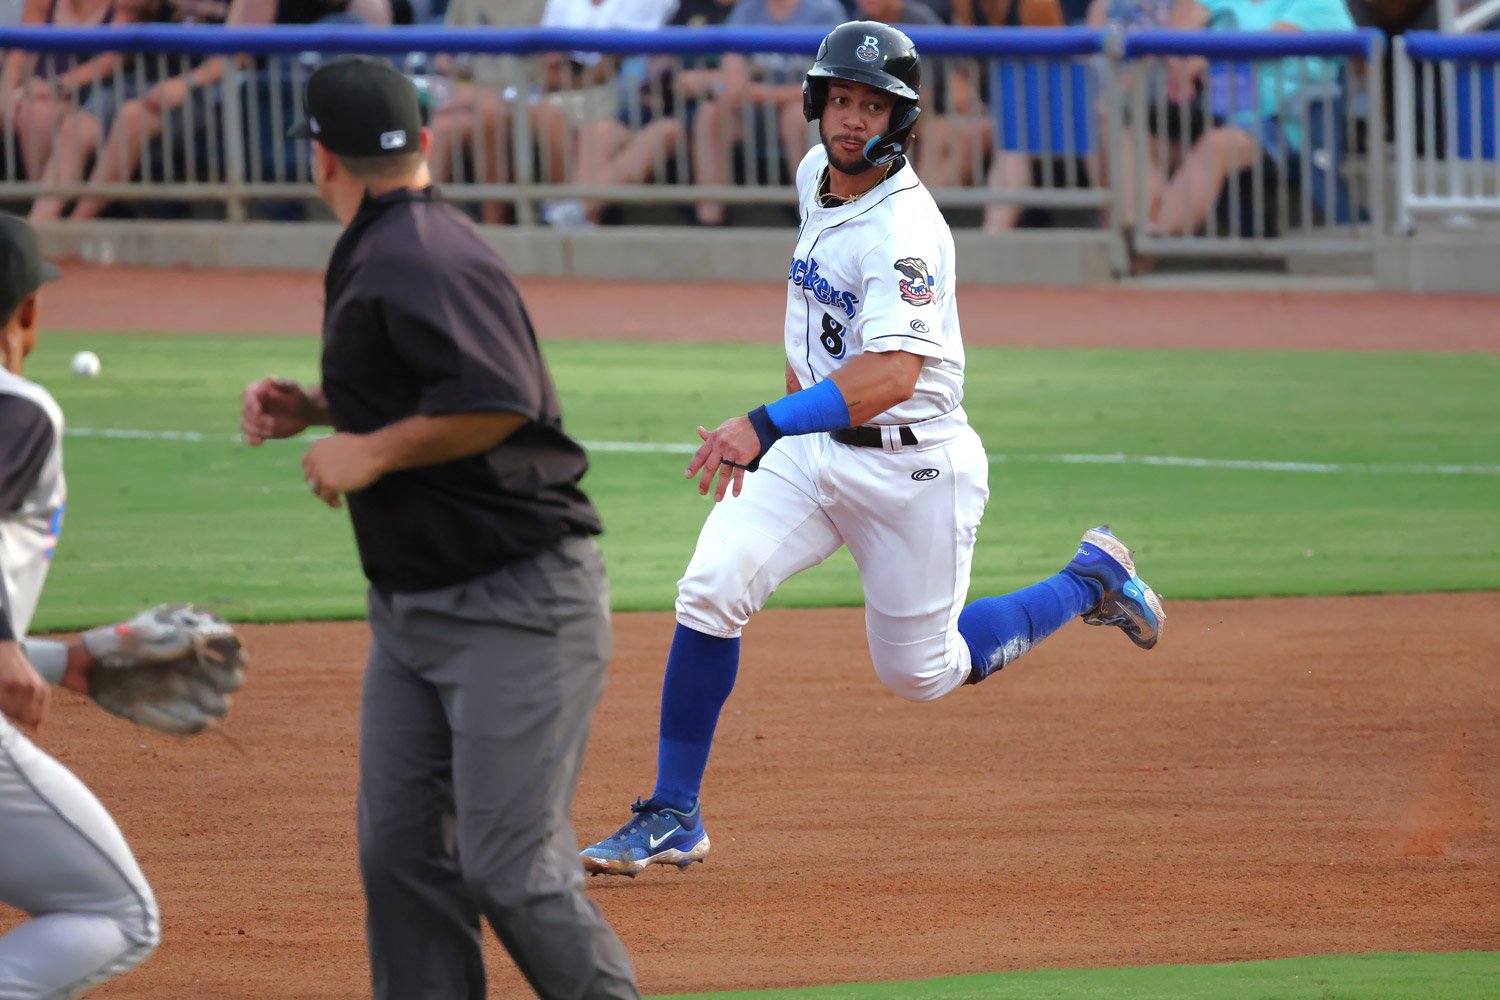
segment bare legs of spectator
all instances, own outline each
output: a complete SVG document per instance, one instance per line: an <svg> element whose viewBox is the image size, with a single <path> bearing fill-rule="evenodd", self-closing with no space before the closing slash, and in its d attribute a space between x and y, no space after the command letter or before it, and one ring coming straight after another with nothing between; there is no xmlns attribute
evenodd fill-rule
<svg viewBox="0 0 1500 1000"><path fill-rule="evenodd" d="M508 184L513 180L515 105L495 90L463 86L456 89L450 100L435 113L431 125L433 142L429 157L434 180L442 183L458 179L463 155L468 154L475 183ZM544 100L526 106L527 122L533 145L539 150L541 171L536 180L547 183L562 183L566 178L569 155L570 125L565 115L554 105ZM510 202L492 200L481 203L481 218L485 224L503 224L511 220Z"/></svg>
<svg viewBox="0 0 1500 1000"><path fill-rule="evenodd" d="M1029 188L1032 182L1032 163L1029 154L1006 151L998 151L988 173L987 184L991 191L1020 191ZM986 234L1000 234L1014 229L1019 219L1022 209L1020 203L1006 202L994 202L985 206L983 228Z"/></svg>
<svg viewBox="0 0 1500 1000"><path fill-rule="evenodd" d="M744 138L742 107L731 107L721 99L700 104L691 131L694 173L698 184L720 186L730 183L730 157L732 146ZM794 177L801 160L814 141L799 102L789 102L775 107L767 106L764 113L773 111L789 175ZM722 202L705 200L696 205L698 223L705 225L722 225L725 220L725 206Z"/></svg>
<svg viewBox="0 0 1500 1000"><path fill-rule="evenodd" d="M96 116L84 111L75 111L63 119L59 126L51 154L38 180L52 187L78 183L83 179L88 164L104 137L101 121ZM50 222L61 218L72 196L41 196L34 201L28 217L33 222Z"/></svg>
<svg viewBox="0 0 1500 1000"><path fill-rule="evenodd" d="M1101 185L1111 185L1112 177L1120 183L1120 223L1127 228L1131 228L1154 216L1161 197L1164 180L1161 169L1156 161L1155 144L1148 140L1145 148L1144 171L1144 211L1140 202L1140 182L1135 137L1129 127L1119 130L1119 161L1114 160L1106 144L1101 144L1098 150L1098 162L1102 175L1096 182ZM1107 135L1109 109L1100 106L1097 124L1098 135Z"/></svg>
<svg viewBox="0 0 1500 1000"><path fill-rule="evenodd" d="M462 164L466 155L472 163L474 182L500 184L511 181L510 122L509 106L497 92L464 84L455 87L449 100L434 113L430 126L432 138L429 161L434 182L445 183L460 180L463 174ZM509 202L486 201L481 204L481 220L489 224L501 224L509 221Z"/></svg>
<svg viewBox="0 0 1500 1000"><path fill-rule="evenodd" d="M50 158L59 121L72 110L71 102L48 95L27 95L18 100L15 107L14 127L17 134L22 164L29 179L40 178Z"/></svg>
<svg viewBox="0 0 1500 1000"><path fill-rule="evenodd" d="M990 145L990 127L988 119L970 116L938 116L920 124L917 145L918 172L925 184L932 189L967 187L984 174L984 156Z"/></svg>
<svg viewBox="0 0 1500 1000"><path fill-rule="evenodd" d="M581 129L579 141L578 170L575 180L579 185L615 185L643 183L657 173L680 148L684 134L681 120L672 118L655 119L634 133L617 120L606 119L593 122ZM582 204L583 215L588 222L598 224L606 203L597 199L583 199Z"/></svg>
<svg viewBox="0 0 1500 1000"><path fill-rule="evenodd" d="M728 185L730 178L729 150L742 133L740 109L722 100L712 100L700 104L691 129L693 163L696 183L707 186ZM697 222L704 225L722 225L725 220L725 207L722 202L700 201L696 207Z"/></svg>
<svg viewBox="0 0 1500 1000"><path fill-rule="evenodd" d="M1240 171L1252 165L1261 154L1260 145L1250 134L1235 126L1221 126L1207 132L1195 143L1163 190L1160 207L1151 231L1165 235L1189 235L1196 232L1206 221L1226 181Z"/></svg>
<svg viewBox="0 0 1500 1000"><path fill-rule="evenodd" d="M97 158L88 184L93 185L127 182L136 174L146 142L162 132L162 115L135 98L122 105ZM110 204L107 198L94 196L79 199L70 216L74 219L94 219Z"/></svg>
<svg viewBox="0 0 1500 1000"><path fill-rule="evenodd" d="M780 138L788 176L794 185L798 167L807 153L818 140L814 124L807 122L802 104L800 100L781 105L779 113Z"/></svg>

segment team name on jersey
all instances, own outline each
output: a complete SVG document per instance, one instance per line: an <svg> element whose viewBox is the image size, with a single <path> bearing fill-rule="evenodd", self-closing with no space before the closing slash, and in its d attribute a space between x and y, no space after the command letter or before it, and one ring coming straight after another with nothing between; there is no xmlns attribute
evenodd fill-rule
<svg viewBox="0 0 1500 1000"><path fill-rule="evenodd" d="M818 272L819 265L815 258L804 259L794 258L791 263L789 271L789 281L793 284L802 287L808 291L820 302L842 310L848 318L853 319L860 298L854 293L840 290Z"/></svg>

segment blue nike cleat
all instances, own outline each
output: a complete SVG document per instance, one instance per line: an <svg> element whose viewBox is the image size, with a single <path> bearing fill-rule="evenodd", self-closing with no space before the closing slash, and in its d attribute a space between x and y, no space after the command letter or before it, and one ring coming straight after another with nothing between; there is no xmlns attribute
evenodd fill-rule
<svg viewBox="0 0 1500 1000"><path fill-rule="evenodd" d="M631 807L633 817L613 835L584 849L579 855L585 870L591 874L617 874L633 877L652 864L675 865L684 870L695 861L701 862L709 853L710 843L702 824L700 803L695 802L691 811L686 813L671 809L653 800L637 800Z"/></svg>
<svg viewBox="0 0 1500 1000"><path fill-rule="evenodd" d="M1159 596L1136 575L1131 552L1109 529L1106 524L1085 532L1075 555L1065 569L1096 582L1102 589L1103 595L1098 606L1083 615L1083 620L1090 625L1119 627L1139 648L1150 649L1158 642L1166 618Z"/></svg>

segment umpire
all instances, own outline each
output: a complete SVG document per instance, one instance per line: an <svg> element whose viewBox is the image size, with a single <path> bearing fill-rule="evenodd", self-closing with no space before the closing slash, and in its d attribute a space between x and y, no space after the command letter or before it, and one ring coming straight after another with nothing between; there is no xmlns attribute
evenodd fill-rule
<svg viewBox="0 0 1500 1000"><path fill-rule="evenodd" d="M347 500L368 589L371 644L362 697L358 836L374 997L378 1000L481 1000L486 994L479 917L487 920L538 995L545 998L638 998L625 948L584 893L570 813L590 724L611 649L606 581L596 543L601 521L579 486L586 455L562 430L559 402L527 314L505 266L461 214L436 197L425 159L430 144L413 85L386 61L344 56L322 65L307 81L304 121L291 134L313 140L315 178L321 196L345 226L326 270L321 387L270 377L246 388L241 431L251 446L330 423L337 432L309 446L302 462L308 488L332 508Z"/></svg>

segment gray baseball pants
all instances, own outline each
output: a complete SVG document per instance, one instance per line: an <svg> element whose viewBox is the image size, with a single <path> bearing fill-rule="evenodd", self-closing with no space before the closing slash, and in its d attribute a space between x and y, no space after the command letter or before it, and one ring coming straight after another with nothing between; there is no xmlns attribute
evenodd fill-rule
<svg viewBox="0 0 1500 1000"><path fill-rule="evenodd" d="M489 923L539 997L549 1000L640 997L627 952L585 891L570 814L594 707L600 698L611 641L603 560L593 540L576 536L539 555L462 586L409 594L370 593L371 646L362 699L357 839L367 902L367 932L374 1000L484 1000L480 916Z"/></svg>

